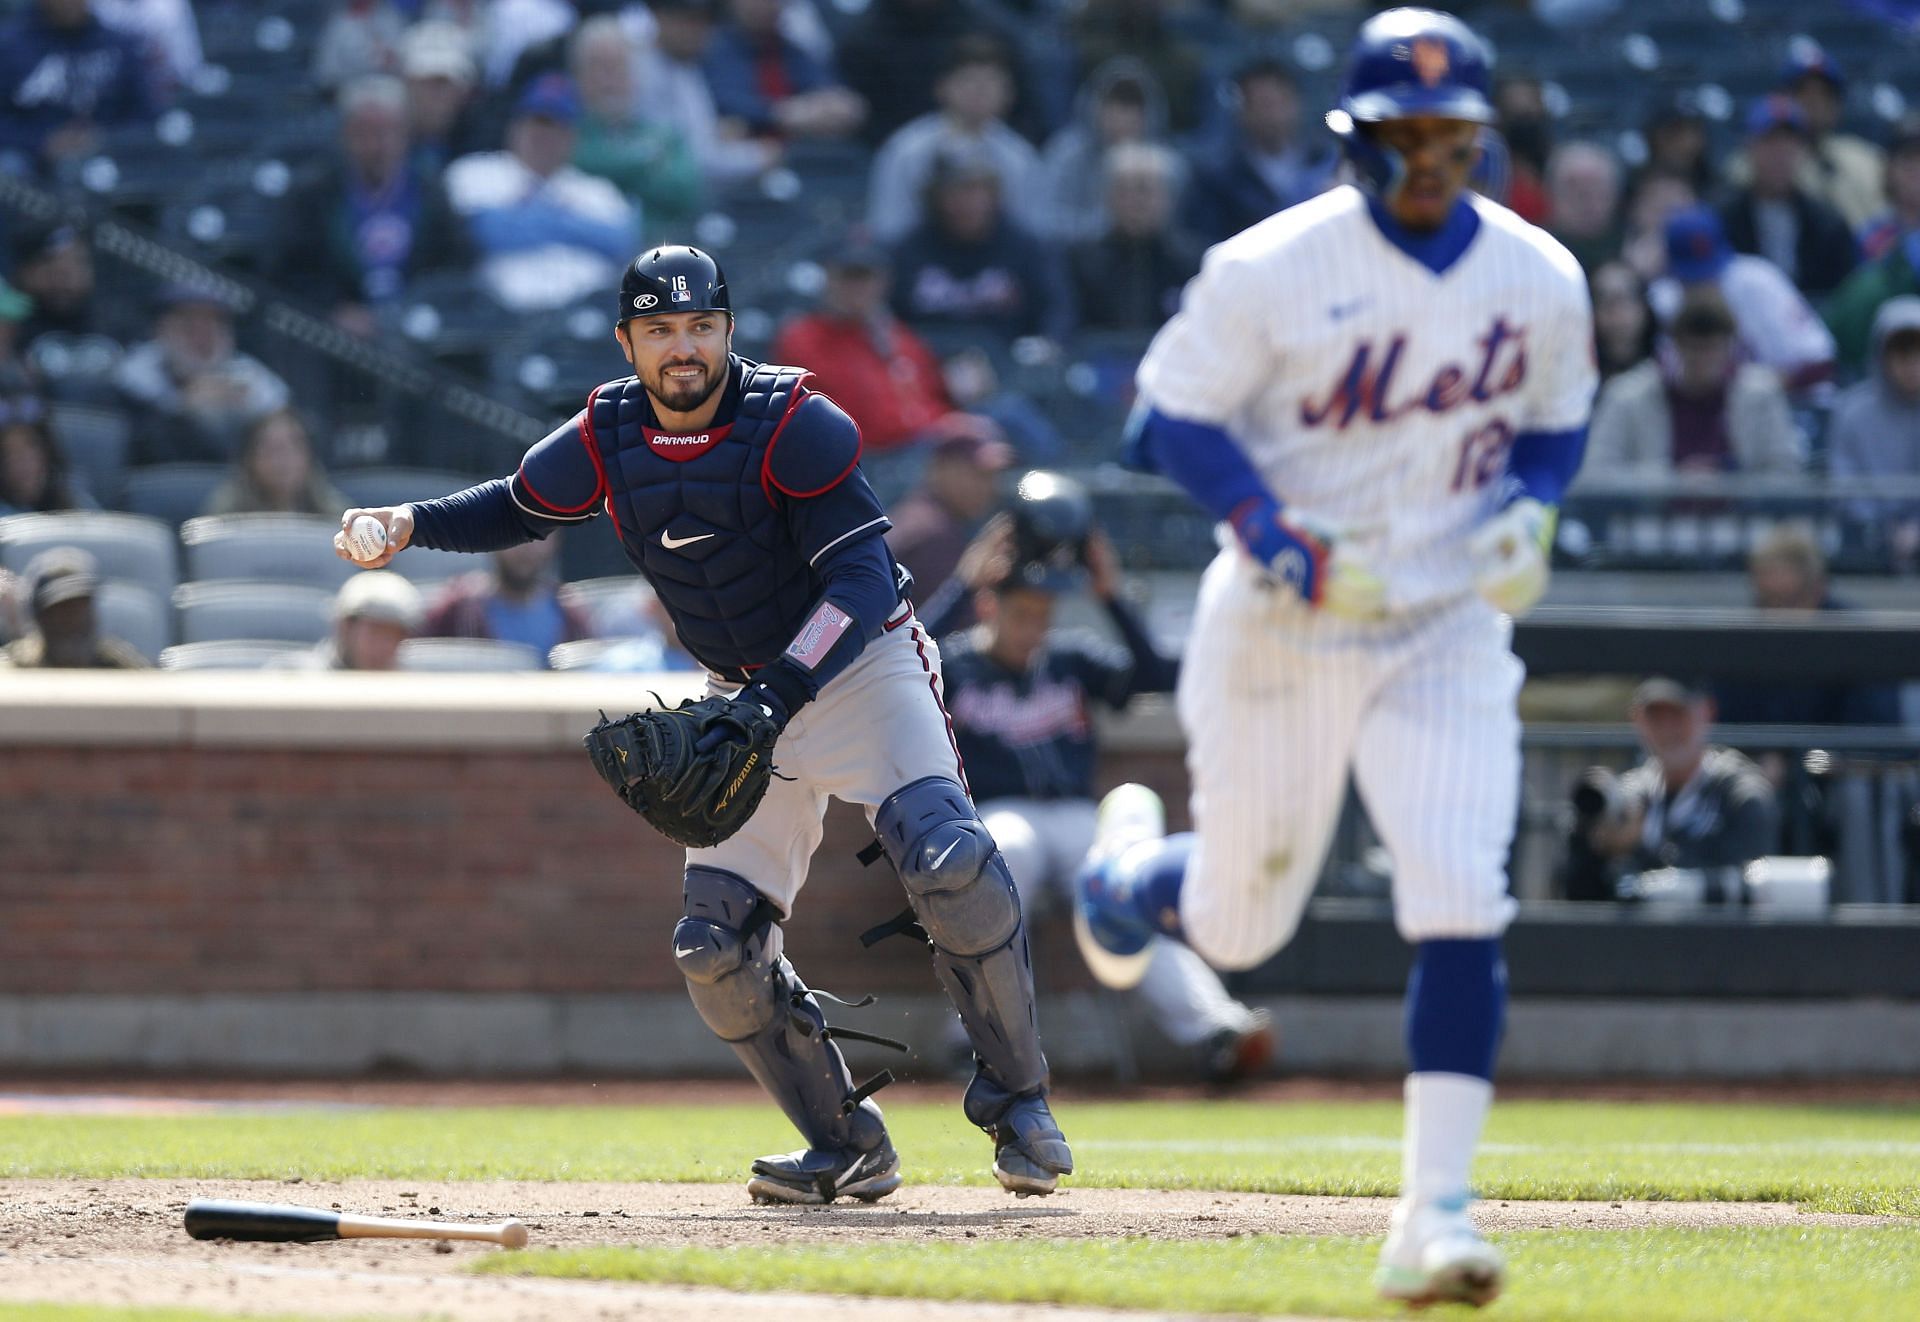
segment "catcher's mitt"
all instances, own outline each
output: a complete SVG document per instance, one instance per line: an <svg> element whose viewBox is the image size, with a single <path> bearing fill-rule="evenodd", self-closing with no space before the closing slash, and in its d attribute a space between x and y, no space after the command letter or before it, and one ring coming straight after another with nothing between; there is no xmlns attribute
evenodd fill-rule
<svg viewBox="0 0 1920 1322"><path fill-rule="evenodd" d="M598 773L630 807L668 838L691 848L712 847L733 835L751 817L766 792L772 773L772 750L781 728L758 703L715 696L611 720L603 717L582 741Z"/></svg>

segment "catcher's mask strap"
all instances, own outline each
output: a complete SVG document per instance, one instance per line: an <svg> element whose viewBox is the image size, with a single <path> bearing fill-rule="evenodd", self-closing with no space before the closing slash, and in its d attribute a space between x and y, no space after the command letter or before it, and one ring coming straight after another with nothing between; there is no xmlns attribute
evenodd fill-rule
<svg viewBox="0 0 1920 1322"><path fill-rule="evenodd" d="M921 926L913 909L909 906L893 917L863 933L859 938L863 948L870 948L880 941L896 935L909 936L920 942L927 943L931 941L925 929Z"/></svg>

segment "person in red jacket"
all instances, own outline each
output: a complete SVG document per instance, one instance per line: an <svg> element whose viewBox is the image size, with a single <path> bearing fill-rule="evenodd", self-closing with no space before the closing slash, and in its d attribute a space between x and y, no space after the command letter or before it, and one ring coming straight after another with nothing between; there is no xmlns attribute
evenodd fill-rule
<svg viewBox="0 0 1920 1322"><path fill-rule="evenodd" d="M891 313L888 303L890 264L885 249L858 233L839 244L825 259L827 279L818 308L789 322L772 347L771 360L805 367L816 373L816 388L832 397L857 422L867 451L893 450L914 443L930 425L952 410L937 356L925 342Z"/></svg>

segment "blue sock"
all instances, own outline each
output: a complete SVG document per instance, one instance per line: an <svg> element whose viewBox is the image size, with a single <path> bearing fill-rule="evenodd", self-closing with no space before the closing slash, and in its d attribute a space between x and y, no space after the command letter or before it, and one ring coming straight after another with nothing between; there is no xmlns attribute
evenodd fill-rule
<svg viewBox="0 0 1920 1322"><path fill-rule="evenodd" d="M1142 852L1130 858L1128 867L1116 877L1114 890L1143 922L1157 932L1178 939L1185 939L1180 918L1180 898L1194 839L1192 832L1167 836L1156 850Z"/></svg>
<svg viewBox="0 0 1920 1322"><path fill-rule="evenodd" d="M1408 987L1406 1009L1406 1038L1413 1073L1444 1072L1491 1080L1504 1023L1506 1003L1506 971L1498 938L1432 940L1419 943Z"/></svg>

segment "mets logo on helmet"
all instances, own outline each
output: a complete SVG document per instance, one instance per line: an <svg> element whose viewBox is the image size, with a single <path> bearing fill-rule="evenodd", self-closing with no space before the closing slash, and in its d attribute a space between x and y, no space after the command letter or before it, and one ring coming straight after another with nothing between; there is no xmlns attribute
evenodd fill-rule
<svg viewBox="0 0 1920 1322"><path fill-rule="evenodd" d="M1412 42L1410 60L1416 74L1422 84L1428 87L1437 86L1450 72L1450 55L1446 42L1432 38L1418 38Z"/></svg>

